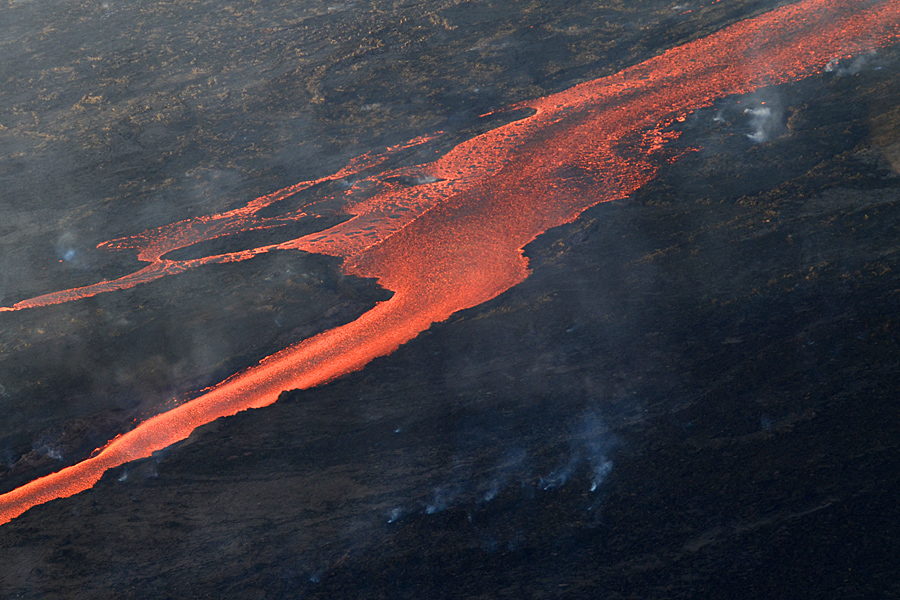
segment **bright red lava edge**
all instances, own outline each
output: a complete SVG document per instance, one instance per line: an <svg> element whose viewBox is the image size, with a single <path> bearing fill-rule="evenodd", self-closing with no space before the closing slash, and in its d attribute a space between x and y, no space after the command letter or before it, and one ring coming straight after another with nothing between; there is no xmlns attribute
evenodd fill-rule
<svg viewBox="0 0 900 600"><path fill-rule="evenodd" d="M490 131L461 144L432 163L365 176L398 150L428 141L423 137L379 154L365 154L334 175L296 185L256 199L240 209L177 223L100 245L112 249L133 249L149 266L119 279L49 294L0 309L10 311L66 302L130 287L205 264L241 261L272 250L294 249L343 257L345 273L374 278L395 294L354 321L295 344L220 383L197 398L139 424L81 462L0 495L0 525L8 522L33 506L90 489L108 469L149 455L185 438L198 426L246 409L268 406L284 391L320 385L386 355L452 313L486 302L525 279L530 271L522 248L545 230L572 221L590 205L626 197L653 177L656 171L648 158L674 136L664 128L677 119L720 98L821 73L827 63L898 42L900 35L900 0L871 3L854 0L806 0L741 22L612 75L512 107L534 109L536 114ZM168 260L166 253L214 238L316 217L318 203L277 217L259 216L260 209L321 182L358 179L343 195L344 213L353 217L335 227L280 244L192 260ZM417 186L398 186L397 175L416 178ZM376 192L355 203L362 187Z"/></svg>

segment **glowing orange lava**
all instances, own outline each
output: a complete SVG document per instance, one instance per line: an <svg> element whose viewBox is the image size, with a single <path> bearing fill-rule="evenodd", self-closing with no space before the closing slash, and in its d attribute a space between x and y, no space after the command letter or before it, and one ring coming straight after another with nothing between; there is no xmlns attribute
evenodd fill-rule
<svg viewBox="0 0 900 600"><path fill-rule="evenodd" d="M828 62L896 42L900 36L900 0L861 3L857 0L806 0L734 25L605 78L585 83L561 93L516 105L536 110L535 114L464 142L433 163L363 176L386 160L389 153L427 140L423 137L379 155L365 155L330 177L304 182L255 200L240 209L181 222L100 245L112 249L134 249L149 266L123 278L25 300L0 311L19 310L64 302L125 288L205 264L240 261L277 249L293 249L344 257L346 273L376 278L394 295L354 321L293 345L215 386L196 399L146 421L112 441L88 459L0 496L0 525L38 504L77 493L95 485L105 470L145 456L185 438L197 427L223 416L273 403L283 390L315 386L362 367L374 358L387 354L452 313L485 302L522 281L529 274L522 248L549 228L571 221L592 204L626 197L655 175L647 155L673 136L663 130L673 120L725 96L820 73ZM276 217L259 216L261 209L320 182L361 177L343 196L350 219L332 228L280 244L186 261L166 260L166 253L214 238L316 217L316 204ZM400 177L417 178L418 186L390 183ZM362 187L373 191L363 201L353 202ZM627 140L643 140L636 149L627 147Z"/></svg>

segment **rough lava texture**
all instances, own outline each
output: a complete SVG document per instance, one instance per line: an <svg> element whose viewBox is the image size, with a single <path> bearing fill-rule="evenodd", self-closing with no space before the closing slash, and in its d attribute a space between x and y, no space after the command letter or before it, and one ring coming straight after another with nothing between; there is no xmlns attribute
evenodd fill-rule
<svg viewBox="0 0 900 600"><path fill-rule="evenodd" d="M687 116L675 148L692 150L625 201L601 205L528 245L531 277L487 304L459 313L366 368L321 388L285 393L275 405L215 422L156 456L112 470L90 491L32 509L0 529L0 595L12 598L436 598L557 597L864 598L900 596L892 563L900 548L895 494L900 470L900 322L897 318L900 175L896 169L900 59L895 48L834 64L823 76L724 100ZM452 135L471 136L477 114L611 71L769 6L723 2L684 16L669 5L646 3L595 8L517 3L503 11L478 3L374 6L331 5L292 15L251 5L42 5L34 1L4 6L3 48L23 48L3 68L20 86L4 86L2 177L17 191L4 202L3 304L92 278L117 266L88 251L98 241L198 213L184 199L189 188L208 213L300 179L297 170L330 168L369 145L400 142L423 129L460 123ZM350 320L384 295L372 283L343 277L328 258L275 256L268 262L217 267L123 297L3 317L1 400L7 488L90 450L125 423L174 396L206 386L292 340ZM146 44L137 45L76 32L119 19L146 24ZM154 64L166 77L133 65Z"/></svg>

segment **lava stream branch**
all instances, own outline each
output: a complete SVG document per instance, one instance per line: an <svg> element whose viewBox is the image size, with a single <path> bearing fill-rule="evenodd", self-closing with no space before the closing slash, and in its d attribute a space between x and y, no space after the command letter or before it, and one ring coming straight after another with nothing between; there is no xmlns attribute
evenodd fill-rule
<svg viewBox="0 0 900 600"><path fill-rule="evenodd" d="M223 416L272 404L283 390L310 388L361 368L376 357L387 355L438 321L495 297L528 277L524 246L548 229L574 220L586 209L598 203L626 197L655 176L655 168L647 155L675 137L662 129L674 119L724 97L820 73L828 62L895 43L900 39L900 1L805 0L728 27L712 35L675 48L614 75L581 84L563 92L516 105L536 110L534 114L467 140L433 162L411 170L389 170L369 180L381 183L372 195L345 208L352 218L331 228L283 243L188 261L161 260L164 253L220 235L232 235L264 224L256 212L316 183L305 182L254 200L241 209L211 217L201 217L107 243L112 247L137 249L152 264L125 278L38 297L1 310L16 310L76 299L125 288L204 264L245 260L274 249L293 249L344 257L343 269L349 274L375 278L395 295L353 321L286 348L174 409L137 425L88 459L0 496L0 525L38 504L77 493L93 486L106 470L185 439L195 428ZM316 181L332 181L384 163L386 154L361 156L337 174ZM403 188L384 182L415 172L428 174L421 185ZM421 142L422 138L388 151Z"/></svg>

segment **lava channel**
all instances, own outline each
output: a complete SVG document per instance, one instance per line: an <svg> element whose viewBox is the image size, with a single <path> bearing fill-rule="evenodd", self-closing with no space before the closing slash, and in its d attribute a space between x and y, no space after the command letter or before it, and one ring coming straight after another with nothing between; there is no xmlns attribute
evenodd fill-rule
<svg viewBox="0 0 900 600"><path fill-rule="evenodd" d="M5 523L38 504L76 494L93 486L105 471L183 440L197 427L218 418L273 403L283 390L314 387L362 367L374 358L388 354L432 325L457 311L483 303L524 280L529 273L523 247L551 227L574 221L582 211L598 203L625 198L653 177L656 171L648 157L673 136L664 128L673 121L720 98L821 73L828 62L896 43L900 37L900 1L806 0L737 23L707 37L682 45L616 74L511 107L533 109L533 114L468 140L431 163L373 174L392 152L426 141L423 137L379 154L364 155L331 177L301 183L257 199L234 211L191 219L100 245L109 248L135 250L148 267L122 278L40 296L0 310L20 310L65 302L126 288L203 265L244 260L275 249L292 249L342 257L345 273L374 278L395 294L352 322L299 342L218 384L195 399L141 423L84 460L0 496L0 523ZM315 217L320 204L342 199L347 220L329 229L279 244L185 261L165 260L165 253L218 237ZM291 213L267 218L259 213L267 206L323 181L338 181L352 176L357 181L351 189ZM366 199L354 202L353 187L368 189ZM402 186L395 182L416 177L420 185ZM628 140L641 140L627 149Z"/></svg>

